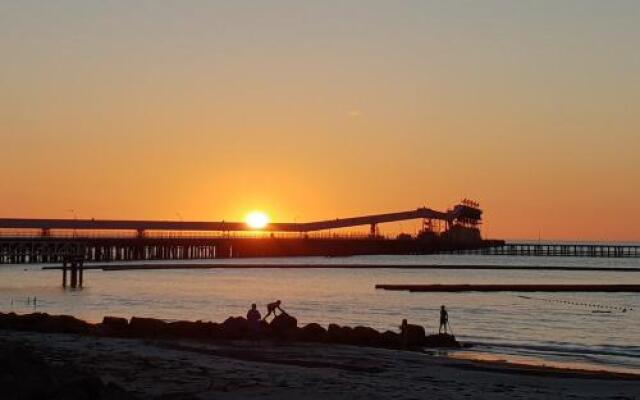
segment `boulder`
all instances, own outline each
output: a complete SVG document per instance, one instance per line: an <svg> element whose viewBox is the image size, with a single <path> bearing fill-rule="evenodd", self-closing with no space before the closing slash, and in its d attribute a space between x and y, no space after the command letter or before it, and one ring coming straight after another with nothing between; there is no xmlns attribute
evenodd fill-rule
<svg viewBox="0 0 640 400"><path fill-rule="evenodd" d="M155 337L162 336L167 334L167 329L168 324L162 320L151 318L132 317L129 324L129 332L132 336L137 337Z"/></svg>
<svg viewBox="0 0 640 400"><path fill-rule="evenodd" d="M7 314L5 313L0 313L0 329L9 329L14 328L15 322L18 316L14 313L12 312Z"/></svg>
<svg viewBox="0 0 640 400"><path fill-rule="evenodd" d="M118 317L105 316L101 324L99 329L100 333L110 336L111 335L123 335L126 333L129 326L128 320L124 318Z"/></svg>
<svg viewBox="0 0 640 400"><path fill-rule="evenodd" d="M403 347L413 347L422 346L424 342L425 338L425 330L423 326L411 324L407 324L404 332L400 334L401 343Z"/></svg>
<svg viewBox="0 0 640 400"><path fill-rule="evenodd" d="M245 338L248 334L249 327L248 322L245 318L241 317L228 317L222 324L222 328L221 332L223 337L229 339L238 339Z"/></svg>
<svg viewBox="0 0 640 400"><path fill-rule="evenodd" d="M320 325L316 323L311 323L301 328L300 338L305 341L317 342L321 342L326 339L327 331Z"/></svg>
<svg viewBox="0 0 640 400"><path fill-rule="evenodd" d="M202 331L202 325L195 322L189 321L179 321L168 323L167 330L167 334L172 337L179 338L188 338L201 337L205 335Z"/></svg>
<svg viewBox="0 0 640 400"><path fill-rule="evenodd" d="M397 348L400 344L400 336L398 333L391 331L388 330L381 334L380 340L378 344L379 346L387 348Z"/></svg>
<svg viewBox="0 0 640 400"><path fill-rule="evenodd" d="M114 317L103 317L102 320L102 325L111 329L115 331L126 331L129 326L129 322L126 318Z"/></svg>
<svg viewBox="0 0 640 400"><path fill-rule="evenodd" d="M370 346L377 345L381 340L381 334L376 330L372 328L363 326L357 326L352 330L350 339L352 343L362 346Z"/></svg>
<svg viewBox="0 0 640 400"><path fill-rule="evenodd" d="M259 329L260 335L269 336L272 334L272 330L270 325L267 321L263 320L261 320L260 323L260 327Z"/></svg>
<svg viewBox="0 0 640 400"><path fill-rule="evenodd" d="M275 317L274 318L269 325L274 334L283 334L290 333L295 331L297 327L297 320L296 318L284 313L282 313Z"/></svg>
<svg viewBox="0 0 640 400"><path fill-rule="evenodd" d="M167 331L168 335L177 338L196 338L205 339L219 337L221 336L221 329L219 324L208 322L196 321L198 322L184 321L176 321L168 324Z"/></svg>
<svg viewBox="0 0 640 400"><path fill-rule="evenodd" d="M353 329L349 327L342 327L336 324L330 324L328 328L327 334L327 338L329 342L347 344L352 342L352 333Z"/></svg>
<svg viewBox="0 0 640 400"><path fill-rule="evenodd" d="M2 326L6 328L13 329L31 331L57 333L87 333L93 325L71 316L65 315L54 316L44 313L34 313L22 315L17 315L12 313L5 315L2 319Z"/></svg>
<svg viewBox="0 0 640 400"><path fill-rule="evenodd" d="M47 319L49 318L49 315L45 313L29 313L31 314L16 315L12 322L13 328L15 329L33 331L42 331Z"/></svg>
<svg viewBox="0 0 640 400"><path fill-rule="evenodd" d="M74 333L78 334L83 333L87 333L92 329L93 325L69 315L58 315L56 316L48 316L44 320L42 326L42 331L56 333Z"/></svg>
<svg viewBox="0 0 640 400"><path fill-rule="evenodd" d="M276 316L269 324L267 334L275 339L291 341L300 340L301 330L297 326L297 319L285 313Z"/></svg>
<svg viewBox="0 0 640 400"><path fill-rule="evenodd" d="M430 335L425 338L424 337L423 346L427 347L442 348L461 348L462 346L455 338L455 336L448 334L433 334L435 335Z"/></svg>

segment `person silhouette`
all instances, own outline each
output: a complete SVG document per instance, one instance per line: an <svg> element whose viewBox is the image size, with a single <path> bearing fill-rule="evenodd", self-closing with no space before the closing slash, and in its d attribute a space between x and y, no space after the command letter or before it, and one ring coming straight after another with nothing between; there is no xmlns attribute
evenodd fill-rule
<svg viewBox="0 0 640 400"><path fill-rule="evenodd" d="M254 302L251 306L251 308L247 313L247 319L250 323L254 321L260 321L261 319L261 315L259 311L257 310L257 306Z"/></svg>
<svg viewBox="0 0 640 400"><path fill-rule="evenodd" d="M260 329L261 315L257 308L257 304L253 303L250 310L247 313L247 318L249 329L253 337L256 338L258 337Z"/></svg>
<svg viewBox="0 0 640 400"><path fill-rule="evenodd" d="M445 335L447 333L448 321L448 313L444 305L442 305L440 309L440 318L439 333L440 335L444 329L444 331Z"/></svg>
<svg viewBox="0 0 640 400"><path fill-rule="evenodd" d="M279 310L281 314L282 313L286 314L286 312L280 307L281 303L280 299L275 301L275 302L270 303L267 305L267 309L268 313L264 316L263 320L265 320L271 315L277 316L276 310Z"/></svg>

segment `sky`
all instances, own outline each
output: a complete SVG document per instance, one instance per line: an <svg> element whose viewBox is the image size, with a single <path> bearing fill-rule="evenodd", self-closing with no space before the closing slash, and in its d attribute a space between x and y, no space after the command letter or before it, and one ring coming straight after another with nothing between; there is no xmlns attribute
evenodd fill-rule
<svg viewBox="0 0 640 400"><path fill-rule="evenodd" d="M414 209L420 205L444 210L466 197L479 201L485 212L485 237L640 241L640 1L320 1L56 1L0 0L0 217L240 220L252 209L264 210L276 221L303 221Z"/></svg>

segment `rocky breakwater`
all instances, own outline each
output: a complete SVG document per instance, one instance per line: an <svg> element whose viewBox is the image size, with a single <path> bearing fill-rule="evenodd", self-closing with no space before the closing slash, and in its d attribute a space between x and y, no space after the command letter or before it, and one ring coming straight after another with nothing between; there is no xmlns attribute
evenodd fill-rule
<svg viewBox="0 0 640 400"><path fill-rule="evenodd" d="M221 323L197 321L187 321L167 322L160 319L133 317L129 320L125 318L106 316L101 323L94 324L66 315L49 315L45 313L37 313L21 315L13 313L0 313L0 329L18 330L51 333L68 333L109 337L164 339L192 339L210 341L235 340L269 340L291 342L306 342L331 343L397 349L420 350L424 348L461 348L461 344L452 335L444 334L427 335L422 326L408 324L402 333L390 331L380 332L372 328L363 326L350 327L331 324L326 328L316 323L312 323L299 327L296 317L285 314L278 315L269 323L262 321L258 330L252 328L244 317L230 317Z"/></svg>

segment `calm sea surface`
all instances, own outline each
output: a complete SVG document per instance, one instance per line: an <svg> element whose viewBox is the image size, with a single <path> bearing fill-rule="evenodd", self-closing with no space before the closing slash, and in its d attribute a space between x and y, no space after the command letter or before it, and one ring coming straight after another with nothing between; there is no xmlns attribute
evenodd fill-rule
<svg viewBox="0 0 640 400"><path fill-rule="evenodd" d="M402 319L425 326L428 332L437 332L439 305L447 305L453 330L459 339L477 344L471 351L456 352L452 356L503 359L509 361L640 373L640 298L639 294L561 293L413 293L376 290L374 284L385 283L640 283L640 272L418 270L412 269L232 269L119 271L107 272L96 270L85 272L85 287L81 290L62 290L60 271L43 271L40 265L2 265L0 269L0 311L31 312L34 308L26 300L37 296L37 310L54 314L63 313L98 322L104 315L153 317L171 320L184 319L222 321L229 316L244 315L252 302L257 302L263 311L266 302L281 299L286 310L297 318L301 324L312 322L370 326L383 330L396 330ZM592 267L640 267L640 259L615 259L440 255L436 256L368 256L341 258L300 258L231 260L223 263L288 264L368 264L501 265Z"/></svg>

